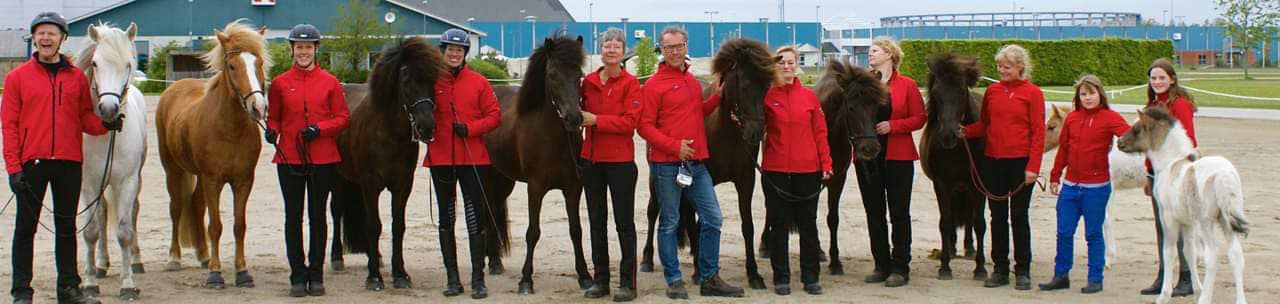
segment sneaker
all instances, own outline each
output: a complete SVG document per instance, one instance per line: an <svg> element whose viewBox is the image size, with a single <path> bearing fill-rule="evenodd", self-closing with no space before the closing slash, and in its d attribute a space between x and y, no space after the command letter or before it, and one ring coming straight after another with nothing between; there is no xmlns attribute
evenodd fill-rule
<svg viewBox="0 0 1280 304"><path fill-rule="evenodd" d="M864 283L882 283L886 281L889 276L887 272L878 271L878 270L872 273L864 278Z"/></svg>
<svg viewBox="0 0 1280 304"><path fill-rule="evenodd" d="M775 284L775 286L774 290L775 294L783 296L789 295L791 293L791 289L789 284L784 283L782 284Z"/></svg>
<svg viewBox="0 0 1280 304"><path fill-rule="evenodd" d="M668 284L666 295L671 299L688 299L688 293L684 285L683 281L678 280Z"/></svg>
<svg viewBox="0 0 1280 304"><path fill-rule="evenodd" d="M1102 282L1088 282L1087 286L1081 289L1081 294L1091 294L1100 292L1103 290L1103 286Z"/></svg>
<svg viewBox="0 0 1280 304"><path fill-rule="evenodd" d="M292 297L305 297L307 294L307 284L303 283L294 283L290 285L289 296Z"/></svg>
<svg viewBox="0 0 1280 304"><path fill-rule="evenodd" d="M901 274L895 273L889 276L885 281L885 286L890 287L898 287L907 285L908 281L907 277Z"/></svg>
<svg viewBox="0 0 1280 304"><path fill-rule="evenodd" d="M1040 290L1045 291L1064 289L1070 288L1070 284L1069 280L1067 276L1054 276L1052 280L1046 283L1040 284L1039 285Z"/></svg>
<svg viewBox="0 0 1280 304"><path fill-rule="evenodd" d="M595 283L585 291L584 297L592 299L601 298L611 294L606 282L606 284Z"/></svg>
<svg viewBox="0 0 1280 304"><path fill-rule="evenodd" d="M100 304L101 302L94 298L86 296L79 287L58 288L57 295L58 303L83 304Z"/></svg>
<svg viewBox="0 0 1280 304"><path fill-rule="evenodd" d="M637 297L637 293L632 287L619 287L616 293L614 294L613 299L614 302L629 302L633 300Z"/></svg>
<svg viewBox="0 0 1280 304"><path fill-rule="evenodd" d="M991 275L988 279L984 281L984 287L989 288L994 288L1009 285L1009 277L1007 273L1001 274L995 274Z"/></svg>
<svg viewBox="0 0 1280 304"><path fill-rule="evenodd" d="M324 296L326 293L325 288L323 282L317 281L313 281L308 283L307 288L307 295L312 296Z"/></svg>
<svg viewBox="0 0 1280 304"><path fill-rule="evenodd" d="M726 282L717 274L701 283L700 294L704 296L735 297L744 297L744 290L743 288L730 285Z"/></svg>
<svg viewBox="0 0 1280 304"><path fill-rule="evenodd" d="M823 290L822 286L818 283L807 283L809 284L805 284L804 289L808 294L813 295L819 295L823 294Z"/></svg>
<svg viewBox="0 0 1280 304"><path fill-rule="evenodd" d="M1027 275L1016 275L1015 288L1017 290L1031 290L1031 278Z"/></svg>

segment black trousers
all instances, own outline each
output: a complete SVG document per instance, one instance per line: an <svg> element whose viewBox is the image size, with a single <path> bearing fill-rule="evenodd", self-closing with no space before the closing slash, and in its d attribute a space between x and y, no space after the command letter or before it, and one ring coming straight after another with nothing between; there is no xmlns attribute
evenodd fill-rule
<svg viewBox="0 0 1280 304"><path fill-rule="evenodd" d="M430 168L433 183L437 196L437 206L440 213L438 228L448 284L461 284L458 270L456 238L454 234L456 197L456 187L460 186L462 190L464 211L471 257L472 275L472 283L484 283L484 260L487 254L485 243L485 231L481 221L491 219L480 219L479 208L487 208L482 206L483 194L480 176L490 170L488 165L476 166L460 166L442 166Z"/></svg>
<svg viewBox="0 0 1280 304"><path fill-rule="evenodd" d="M859 160L854 163L857 173L857 181L867 219L871 249L876 271L909 275L910 270L912 233L911 228L910 207L911 191L915 166L913 161L884 160L883 152L877 160ZM892 238L890 238L890 224L892 228Z"/></svg>
<svg viewBox="0 0 1280 304"><path fill-rule="evenodd" d="M1155 225L1157 236L1157 249L1159 261L1157 276L1162 278L1164 271L1164 264L1165 258L1163 249L1164 243L1164 227L1162 220L1159 206L1154 197L1154 191L1157 190L1153 188L1153 196L1151 200L1155 219ZM1178 238L1177 248L1179 271L1181 273L1189 273L1188 263L1184 254L1184 236ZM1147 180L1154 186L1154 180L1150 178Z"/></svg>
<svg viewBox="0 0 1280 304"><path fill-rule="evenodd" d="M1015 275L1029 275L1032 257L1030 242L1030 230L1028 212L1033 185L1026 186L1009 200L989 200L989 209L991 213L990 231L992 236L991 257L995 274L1009 274L1009 248L1010 224L1012 224L1012 230L1015 266L1013 270ZM1030 159L1026 158L996 159L989 159L987 169L983 175L984 183L992 194L1000 195L1007 193L1025 180L1025 167Z"/></svg>
<svg viewBox="0 0 1280 304"><path fill-rule="evenodd" d="M13 272L11 294L14 298L32 298L34 291L31 286L33 275L33 254L34 240L46 191L51 189L54 213L53 217L55 234L55 259L58 288L78 288L81 281L77 271L76 215L78 211L81 192L82 168L79 162L55 160L36 160L24 165L25 180L31 186L31 192L16 191L17 201L12 249L12 268Z"/></svg>
<svg viewBox="0 0 1280 304"><path fill-rule="evenodd" d="M821 180L821 173L785 173L765 171L762 177L762 187L765 195L766 213L766 223L770 225L768 242L771 253L770 257L774 284L790 284L789 249L789 233L792 227L799 233L800 243L800 256L801 282L805 284L818 283L820 268L818 252L819 248L816 220L818 196L807 197L820 190Z"/></svg>
<svg viewBox="0 0 1280 304"><path fill-rule="evenodd" d="M327 215L326 206L328 198L338 178L336 164L312 165L309 174L301 174L307 169L302 165L278 164L277 168L278 176L285 207L285 245L291 273L289 279L291 284L298 284L308 282L323 282L323 269L327 237ZM310 230L308 248L304 254L302 229L303 211L305 207Z"/></svg>
<svg viewBox="0 0 1280 304"><path fill-rule="evenodd" d="M582 173L590 226L591 251L595 272L595 282L603 286L608 286L610 279L607 224L609 205L606 199L606 191L612 198L613 214L622 256L619 266L620 278L620 286L636 289L636 249L637 239L634 221L635 191L638 175L637 167L634 162L608 163L593 163L583 160L586 165Z"/></svg>

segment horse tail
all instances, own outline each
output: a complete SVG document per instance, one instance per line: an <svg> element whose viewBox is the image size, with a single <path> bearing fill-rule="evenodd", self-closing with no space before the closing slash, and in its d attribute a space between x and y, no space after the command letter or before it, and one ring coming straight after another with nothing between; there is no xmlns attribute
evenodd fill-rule
<svg viewBox="0 0 1280 304"><path fill-rule="evenodd" d="M490 218L481 218L482 226L486 226L486 231L492 231L492 233L486 233L486 248L490 248L500 256L505 256L510 253L511 243L509 203L507 199L514 186L514 181L508 179L495 169L481 170L481 182L485 191L484 203L489 205L479 209L481 213L489 213Z"/></svg>
<svg viewBox="0 0 1280 304"><path fill-rule="evenodd" d="M1216 174L1208 178L1205 183L1209 188L1204 190L1210 191L1214 197L1214 203L1218 205L1221 215L1220 220L1224 228L1246 236L1249 231L1248 222L1244 214L1243 205L1243 194L1241 191L1241 184L1238 175L1233 169L1222 174Z"/></svg>
<svg viewBox="0 0 1280 304"><path fill-rule="evenodd" d="M179 213L178 229L179 241L180 245L184 247L195 247L199 242L203 241L203 234L205 231L205 225L203 217L205 208L205 204L196 194L194 181L194 176L188 175L183 177L180 186L183 190L186 197Z"/></svg>
<svg viewBox="0 0 1280 304"><path fill-rule="evenodd" d="M343 241L347 253L369 253L368 226L368 213L359 186L346 178L340 177L332 197L336 201L334 213L342 220Z"/></svg>

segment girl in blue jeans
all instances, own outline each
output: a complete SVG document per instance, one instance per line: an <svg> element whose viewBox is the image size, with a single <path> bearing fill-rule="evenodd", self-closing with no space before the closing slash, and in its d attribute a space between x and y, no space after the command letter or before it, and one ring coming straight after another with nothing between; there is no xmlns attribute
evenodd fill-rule
<svg viewBox="0 0 1280 304"><path fill-rule="evenodd" d="M1055 275L1051 281L1040 285L1041 290L1056 290L1070 287L1068 275L1073 265L1073 246L1075 230L1082 216L1085 222L1085 237L1088 247L1088 285L1080 290L1087 294L1096 293L1102 290L1105 246L1102 228L1111 191L1108 155L1112 147L1113 139L1128 131L1129 126L1121 115L1109 109L1101 82L1095 75L1085 75L1075 85L1074 109L1064 121L1059 140L1060 144L1051 174L1051 193L1059 196L1057 204L1057 254L1055 258ZM1067 174L1063 179L1064 168Z"/></svg>

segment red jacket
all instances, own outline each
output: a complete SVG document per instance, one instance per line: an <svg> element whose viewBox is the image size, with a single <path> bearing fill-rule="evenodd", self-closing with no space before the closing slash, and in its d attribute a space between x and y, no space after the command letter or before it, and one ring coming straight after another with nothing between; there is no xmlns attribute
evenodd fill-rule
<svg viewBox="0 0 1280 304"><path fill-rule="evenodd" d="M484 136L498 127L501 121L501 113L496 96L487 79L482 75L464 66L456 76L451 73L443 74L435 84L437 105L434 112L436 124L434 139L428 146L428 152L422 166L481 165L489 165L490 161L484 141ZM467 125L468 135L463 142L457 139L461 138L453 132L453 125L457 121Z"/></svg>
<svg viewBox="0 0 1280 304"><path fill-rule="evenodd" d="M701 98L702 94L701 83L687 70L678 70L665 64L659 64L658 71L646 83L642 89L642 110L638 132L647 142L650 148L648 154L649 161L657 163L678 162L681 140L694 140L690 146L695 152L691 160L704 160L709 158L704 120L706 115L712 112L719 103L719 95L712 96L705 101Z"/></svg>
<svg viewBox="0 0 1280 304"><path fill-rule="evenodd" d="M641 109L641 85L635 77L623 69L620 75L609 78L608 83L601 84L600 77L603 67L584 77L581 87L583 110L596 115L596 125L587 129L580 156L593 162L634 162L634 135Z"/></svg>
<svg viewBox="0 0 1280 304"><path fill-rule="evenodd" d="M267 127L278 132L278 148L272 162L279 164L304 164L296 146L301 137L301 130L311 125L316 125L320 130L320 136L306 143L310 164L333 164L341 161L334 137L348 126L349 112L341 84L333 75L317 66L309 72L295 67L273 78L269 91L269 99Z"/></svg>
<svg viewBox="0 0 1280 304"><path fill-rule="evenodd" d="M762 165L762 170L774 172L797 173L832 172L832 164L828 142L826 120L820 104L815 93L800 83L797 77L792 83L771 88L766 95L764 102L766 134Z"/></svg>
<svg viewBox="0 0 1280 304"><path fill-rule="evenodd" d="M913 79L902 75L895 70L888 83L891 93L891 102L890 131L888 135L886 154L886 160L918 160L919 156L911 132L921 129L926 121L926 114L922 97L916 83Z"/></svg>
<svg viewBox="0 0 1280 304"><path fill-rule="evenodd" d="M33 160L64 160L82 162L83 158L82 149L83 133L99 136L108 132L94 111L95 99L91 97L88 81L83 72L70 64L70 59L64 56L56 73L52 73L34 57L10 72L5 78L1 110L3 135L3 153L7 172L11 175L21 172L23 163Z"/></svg>
<svg viewBox="0 0 1280 304"><path fill-rule="evenodd" d="M1090 110L1080 108L1068 114L1063 123L1059 139L1060 145L1050 175L1050 182L1059 183L1063 169L1067 169L1066 179L1073 183L1096 184L1110 181L1108 156L1111 150L1114 138L1121 136L1129 130L1130 126L1121 115L1100 105L1098 109Z"/></svg>
<svg viewBox="0 0 1280 304"><path fill-rule="evenodd" d="M993 84L985 91L980 121L965 127L966 138L985 137L985 155L996 159L1021 158L1029 158L1025 171L1038 173L1041 165L1045 135L1044 100L1043 93L1038 86L1024 80L1002 81Z"/></svg>

